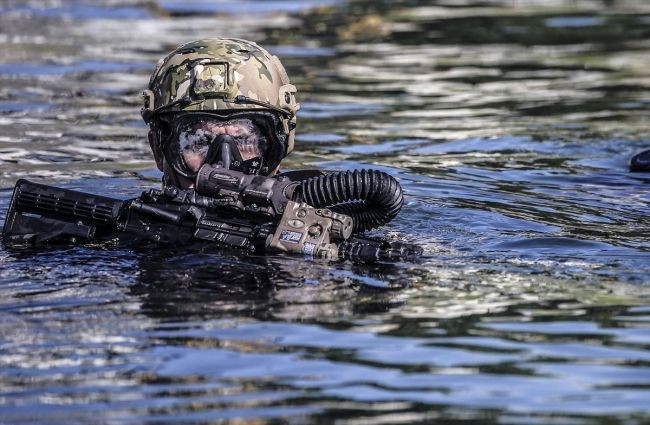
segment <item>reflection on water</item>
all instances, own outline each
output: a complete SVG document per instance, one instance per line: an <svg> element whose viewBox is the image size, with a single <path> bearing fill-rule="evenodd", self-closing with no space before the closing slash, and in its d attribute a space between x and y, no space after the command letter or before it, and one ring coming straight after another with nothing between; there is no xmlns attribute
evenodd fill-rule
<svg viewBox="0 0 650 425"><path fill-rule="evenodd" d="M454 423L643 423L649 419L650 379L650 234L648 222L649 175L626 173L630 155L648 147L650 8L644 1L363 1L162 1L38 2L6 1L0 8L0 213L5 214L14 181L22 177L125 199L158 184L139 116L139 96L154 62L177 44L197 37L225 35L255 39L281 57L300 93L298 146L285 165L340 169L372 167L398 176L408 196L402 214L379 234L421 243L427 255L416 262L367 266L344 263L330 265L296 258L247 256L206 248L126 250L100 246L54 248L30 252L0 252L0 423L111 423L239 421L245 423L423 423L439 420Z"/></svg>

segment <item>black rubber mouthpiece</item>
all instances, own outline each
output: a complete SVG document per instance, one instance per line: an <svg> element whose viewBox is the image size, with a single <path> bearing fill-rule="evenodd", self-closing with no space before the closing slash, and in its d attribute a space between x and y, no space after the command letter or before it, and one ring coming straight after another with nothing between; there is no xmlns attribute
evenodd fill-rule
<svg viewBox="0 0 650 425"><path fill-rule="evenodd" d="M206 163L211 164L217 163L218 160L223 168L229 169L233 161L241 160L235 141L230 135L224 134L220 134L213 140L206 156ZM239 158L235 157L235 152Z"/></svg>
<svg viewBox="0 0 650 425"><path fill-rule="evenodd" d="M265 164L263 157L256 157L246 160L242 157L236 142L232 136L225 134L219 134L212 142L206 158L206 164L220 164L223 168L230 169L242 172L246 174L255 175L259 175Z"/></svg>

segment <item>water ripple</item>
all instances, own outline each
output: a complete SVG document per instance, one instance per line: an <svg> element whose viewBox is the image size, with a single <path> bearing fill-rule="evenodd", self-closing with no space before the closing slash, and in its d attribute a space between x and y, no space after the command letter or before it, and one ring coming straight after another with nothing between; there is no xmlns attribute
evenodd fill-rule
<svg viewBox="0 0 650 425"><path fill-rule="evenodd" d="M139 112L142 93L156 60L182 41L221 34L256 40L281 58L299 92L298 137L285 168L350 169L368 167L391 173L401 182L406 194L402 214L372 235L418 243L426 249L423 258L394 264L325 263L283 256L251 256L204 246L127 249L109 244L16 251L0 248L0 419L9 423L327 423L346 424L415 423L586 424L647 422L650 369L648 174L627 172L629 156L648 147L647 120L650 98L647 59L650 8L638 0L563 2L476 1L385 3L368 1L287 2L111 1L64 3L38 0L0 5L0 216L3 221L14 182L19 177L126 200L159 183L161 174L153 164Z"/></svg>

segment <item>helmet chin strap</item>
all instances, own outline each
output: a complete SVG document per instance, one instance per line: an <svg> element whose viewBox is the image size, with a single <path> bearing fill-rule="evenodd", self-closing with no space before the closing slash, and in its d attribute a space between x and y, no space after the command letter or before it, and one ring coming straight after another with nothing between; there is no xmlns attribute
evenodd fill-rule
<svg viewBox="0 0 650 425"><path fill-rule="evenodd" d="M192 181L188 179L187 183L183 184L180 180L180 176L170 164L166 160L164 161L163 170L164 173L163 178L163 186L172 186L180 188L186 188L190 185Z"/></svg>

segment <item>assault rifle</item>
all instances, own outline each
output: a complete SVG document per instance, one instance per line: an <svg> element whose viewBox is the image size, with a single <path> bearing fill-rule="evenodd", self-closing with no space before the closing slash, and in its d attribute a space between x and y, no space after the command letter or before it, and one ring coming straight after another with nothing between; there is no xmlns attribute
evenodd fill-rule
<svg viewBox="0 0 650 425"><path fill-rule="evenodd" d="M193 189L183 190L168 186L162 190L150 189L136 199L122 200L39 184L20 179L16 184L3 230L3 242L10 247L34 246L53 243L71 243L115 238L174 245L205 241L257 253L266 252L284 252L326 259L349 259L361 261L396 260L421 254L421 248L414 245L352 235L353 221L349 216L294 200L298 183L285 178L274 178L250 175L218 166L204 165L199 172Z"/></svg>

